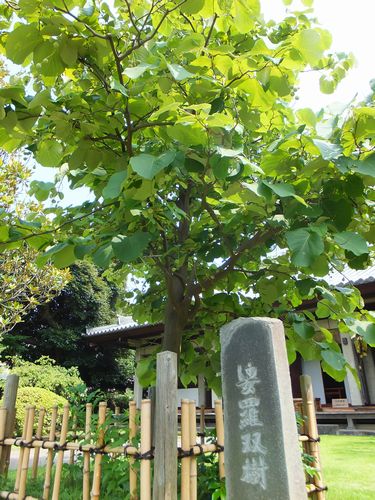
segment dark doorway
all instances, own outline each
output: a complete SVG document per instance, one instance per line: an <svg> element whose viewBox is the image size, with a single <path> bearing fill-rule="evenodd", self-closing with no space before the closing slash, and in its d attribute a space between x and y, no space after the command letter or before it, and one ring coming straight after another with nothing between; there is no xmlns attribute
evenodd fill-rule
<svg viewBox="0 0 375 500"><path fill-rule="evenodd" d="M339 382L334 379L324 372L322 372L324 388L325 391L326 401L327 404L331 404L333 399L341 399L346 398L346 394L344 382Z"/></svg>

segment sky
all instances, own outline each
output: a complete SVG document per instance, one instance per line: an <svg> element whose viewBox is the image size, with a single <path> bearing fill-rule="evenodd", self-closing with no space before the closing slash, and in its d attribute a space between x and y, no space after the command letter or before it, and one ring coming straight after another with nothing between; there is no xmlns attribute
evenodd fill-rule
<svg viewBox="0 0 375 500"><path fill-rule="evenodd" d="M331 32L333 40L332 49L339 52L352 52L356 59L356 65L339 85L334 94L326 95L322 94L319 89L319 74L314 72L304 73L301 78L298 107L309 107L318 112L323 107L327 107L339 103L349 103L356 95L361 99L370 93L369 81L375 77L375 58L374 54L375 42L375 31L374 27L375 11L375 0L319 0L315 0L313 5L315 14L322 27L327 29ZM277 21L285 18L286 8L298 8L302 5L299 0L295 0L291 6L286 7L281 0L261 0L262 8L266 20L273 19ZM71 191L65 182L64 187L65 198L62 205L76 204L87 199L89 192L83 189ZM37 167L33 178L44 181L53 180L55 172L53 168Z"/></svg>

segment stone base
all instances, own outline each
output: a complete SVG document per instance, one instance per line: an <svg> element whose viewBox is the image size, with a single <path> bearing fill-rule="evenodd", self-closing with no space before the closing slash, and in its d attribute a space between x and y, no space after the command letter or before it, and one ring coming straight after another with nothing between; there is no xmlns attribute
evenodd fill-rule
<svg viewBox="0 0 375 500"><path fill-rule="evenodd" d="M338 434L340 429L338 424L319 424L318 427L318 434L321 435L336 435Z"/></svg>
<svg viewBox="0 0 375 500"><path fill-rule="evenodd" d="M341 429L338 431L338 435L343 435L362 436L375 436L375 430L355 429Z"/></svg>

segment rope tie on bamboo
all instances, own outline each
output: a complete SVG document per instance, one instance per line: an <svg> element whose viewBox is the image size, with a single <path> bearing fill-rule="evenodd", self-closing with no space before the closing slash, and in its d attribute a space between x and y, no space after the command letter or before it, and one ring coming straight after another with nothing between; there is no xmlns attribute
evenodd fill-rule
<svg viewBox="0 0 375 500"><path fill-rule="evenodd" d="M50 439L43 439L42 442L41 448L44 449L46 449L45 444L51 441L48 440Z"/></svg>
<svg viewBox="0 0 375 500"><path fill-rule="evenodd" d="M190 457L194 455L194 450L192 448L188 450L184 450L180 447L178 447L178 458L183 458Z"/></svg>
<svg viewBox="0 0 375 500"><path fill-rule="evenodd" d="M61 445L57 443L54 445L53 449L56 451L66 451L66 448L68 443L66 442L62 444Z"/></svg>
<svg viewBox="0 0 375 500"><path fill-rule="evenodd" d="M103 443L101 446L92 448L90 449L90 453L106 455L108 453L104 451L104 450L107 445L107 443Z"/></svg>
<svg viewBox="0 0 375 500"><path fill-rule="evenodd" d="M317 443L321 441L320 436L316 438L312 438L311 436L307 435L308 441L309 442L313 442Z"/></svg>
<svg viewBox="0 0 375 500"><path fill-rule="evenodd" d="M219 443L215 443L216 448L216 452L219 453L224 452L224 446L222 445L217 444Z"/></svg>
<svg viewBox="0 0 375 500"><path fill-rule="evenodd" d="M143 453L137 453L134 455L134 458L142 460L152 460L154 457L154 447L151 448L151 449Z"/></svg>

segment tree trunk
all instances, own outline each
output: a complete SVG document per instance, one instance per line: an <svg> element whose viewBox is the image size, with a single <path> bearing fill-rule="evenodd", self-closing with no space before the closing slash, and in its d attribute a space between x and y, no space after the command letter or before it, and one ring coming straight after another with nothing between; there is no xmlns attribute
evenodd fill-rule
<svg viewBox="0 0 375 500"><path fill-rule="evenodd" d="M175 352L179 358L183 331L188 321L188 314L190 305L190 301L186 300L185 293L185 286L184 281L180 275L173 275L168 281L168 295L165 313L164 324L164 331L162 343L162 351L168 351Z"/></svg>

